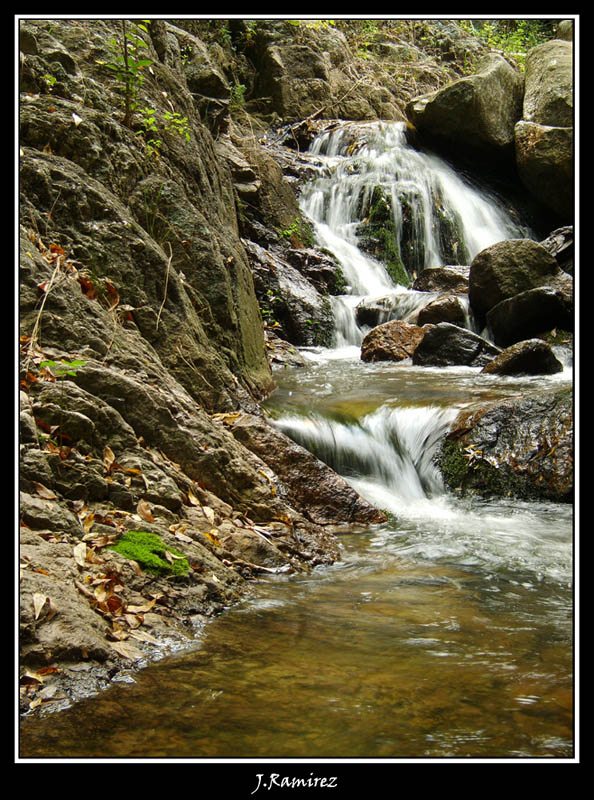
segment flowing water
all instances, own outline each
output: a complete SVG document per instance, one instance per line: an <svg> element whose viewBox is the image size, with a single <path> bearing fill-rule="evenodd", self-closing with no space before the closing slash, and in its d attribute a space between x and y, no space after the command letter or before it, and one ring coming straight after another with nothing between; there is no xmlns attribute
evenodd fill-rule
<svg viewBox="0 0 594 800"><path fill-rule="evenodd" d="M338 254L353 291L336 305L339 335L335 349L304 351L309 365L278 373L278 388L266 407L275 424L345 476L359 492L387 512L388 522L341 536L342 559L307 576L274 575L253 585L244 602L208 624L192 649L148 667L71 708L39 720L25 719L21 731L21 757L255 759L565 759L573 757L573 513L569 505L458 497L445 491L431 456L458 410L474 400L507 397L572 381L571 365L556 376L501 378L467 368L429 369L405 363L363 364L359 359L360 330L353 318L353 297L386 292L408 295L393 285L380 265L358 251L351 212L344 211L351 172L336 140L318 142L340 180L323 175L304 198L322 242ZM399 127L394 127L367 149L368 162L386 183L398 157L409 170L403 181L431 170L426 162L407 164ZM474 191L470 199L452 176L452 185L487 223L472 248L481 248L491 237L517 235L498 207ZM449 169L437 161L440 181ZM451 213L467 214L452 200ZM361 165L355 179L363 181Z"/></svg>

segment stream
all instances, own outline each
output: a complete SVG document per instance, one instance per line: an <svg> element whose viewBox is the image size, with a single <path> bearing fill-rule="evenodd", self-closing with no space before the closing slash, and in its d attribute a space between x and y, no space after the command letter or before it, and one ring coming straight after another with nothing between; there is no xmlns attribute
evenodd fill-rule
<svg viewBox="0 0 594 800"><path fill-rule="evenodd" d="M363 330L357 325L354 309L362 297L392 294L393 316L403 318L428 297L394 285L380 263L360 252L356 231L361 195L377 185L388 187L399 231L405 191L425 259L416 269L444 264L438 232L429 210L437 192L448 215L462 223L465 247L471 256L494 241L528 235L493 198L462 182L442 160L412 150L404 142L402 127L373 125L366 146L352 154L340 131L319 138L311 149L326 167L301 196L302 207L314 223L319 242L339 257L349 288L345 296L333 299L337 331L334 347L302 350L308 364L276 372L278 388L264 406L276 425L339 472L363 495L387 513L388 522L341 535L341 560L306 575L271 575L253 584L243 602L205 625L194 646L113 683L107 690L59 713L21 722L21 756L36 758L345 759L565 759L573 757L573 508L568 504L462 497L446 492L432 460L437 446L459 409L477 400L507 397L573 382L570 353L557 353L566 366L561 374L543 377L482 375L478 369L413 367L410 362L364 364L359 357Z"/></svg>

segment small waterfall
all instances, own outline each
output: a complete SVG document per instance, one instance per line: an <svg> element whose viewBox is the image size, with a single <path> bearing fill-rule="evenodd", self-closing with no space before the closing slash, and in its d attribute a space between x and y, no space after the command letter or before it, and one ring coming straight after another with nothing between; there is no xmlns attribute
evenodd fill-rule
<svg viewBox="0 0 594 800"><path fill-rule="evenodd" d="M437 446L457 413L456 409L433 406L394 407L386 404L355 422L343 422L320 416L284 416L274 422L277 427L347 479L367 498L381 507L402 514L405 507L413 508L444 492L440 474L433 462Z"/></svg>
<svg viewBox="0 0 594 800"><path fill-rule="evenodd" d="M379 201L391 238L388 246L404 283L409 284L423 269L446 265L468 265L476 254L489 245L510 238L523 238L530 235L496 199L464 182L446 162L435 155L418 152L406 143L404 123L373 123L343 125L316 138L309 150L326 161L326 172L305 187L300 199L301 210L313 221L318 243L332 252L338 259L347 282L349 295L356 298L390 296L394 298L391 318L401 318L395 308L400 305L411 306L410 291L390 276L386 263L369 251L362 239L361 229L372 219ZM335 301L337 345L360 344L363 332L354 320L356 302L342 298ZM427 293L412 300L413 307L427 300Z"/></svg>

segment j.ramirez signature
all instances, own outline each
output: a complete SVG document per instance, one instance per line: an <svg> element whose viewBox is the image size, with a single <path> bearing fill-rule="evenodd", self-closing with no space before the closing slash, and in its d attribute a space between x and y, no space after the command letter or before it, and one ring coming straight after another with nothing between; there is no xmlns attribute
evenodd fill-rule
<svg viewBox="0 0 594 800"><path fill-rule="evenodd" d="M270 773L267 778L263 773L256 774L257 784L255 788L251 793L253 795L262 788L269 790L273 788L337 788L337 776L325 777L314 776L312 772L308 777L294 777L282 776L277 773Z"/></svg>

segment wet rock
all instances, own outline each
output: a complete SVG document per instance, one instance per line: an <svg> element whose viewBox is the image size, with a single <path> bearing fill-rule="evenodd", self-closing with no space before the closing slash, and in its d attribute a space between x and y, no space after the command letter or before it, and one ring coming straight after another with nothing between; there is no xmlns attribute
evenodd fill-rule
<svg viewBox="0 0 594 800"><path fill-rule="evenodd" d="M467 307L458 296L448 295L440 295L440 296L420 310L417 320L417 324L421 326L428 324L437 324L441 322L449 322L460 327L468 327L468 314Z"/></svg>
<svg viewBox="0 0 594 800"><path fill-rule="evenodd" d="M568 274L573 275L574 267L574 236L573 225L558 228L540 243L544 247L555 257L560 268Z"/></svg>
<svg viewBox="0 0 594 800"><path fill-rule="evenodd" d="M393 320L379 325L371 330L364 338L361 347L361 360L366 362L383 361L399 361L412 357L416 349L431 326L427 325L420 326L399 320Z"/></svg>
<svg viewBox="0 0 594 800"><path fill-rule="evenodd" d="M505 349L482 369L482 373L507 375L520 374L529 374L534 375L543 374L553 374L563 371L563 365L556 357L549 345L540 339L531 339L519 342Z"/></svg>
<svg viewBox="0 0 594 800"><path fill-rule="evenodd" d="M429 328L413 354L413 364L419 366L436 366L440 367L460 365L476 367L484 366L494 357L500 353L500 349L478 335L468 330L449 323L440 323Z"/></svg>
<svg viewBox="0 0 594 800"><path fill-rule="evenodd" d="M266 250L253 242L244 241L250 260L256 294L259 299L265 321L269 324L278 323L278 336L296 346L327 346L331 342L334 329L334 321L329 299L318 292L314 285L297 270L270 250Z"/></svg>
<svg viewBox="0 0 594 800"><path fill-rule="evenodd" d="M551 500L557 502L571 502L573 497L573 396L570 388L555 392L537 393L493 403L485 403L463 410L456 419L443 443L437 460L446 483L450 489L465 493L470 492L488 496L513 496L528 500Z"/></svg>
<svg viewBox="0 0 594 800"><path fill-rule="evenodd" d="M340 476L318 459L262 418L251 415L242 415L231 427L232 435L271 468L281 483L280 491L298 507L304 515L319 525L362 524L384 521L386 516L367 502Z"/></svg>
<svg viewBox="0 0 594 800"><path fill-rule="evenodd" d="M572 331L574 326L573 315L573 302L568 293L553 287L544 286L521 292L495 305L486 315L486 323L497 346L506 347L516 342L559 328L565 331Z"/></svg>
<svg viewBox="0 0 594 800"><path fill-rule="evenodd" d="M422 271L412 284L411 288L415 290L443 293L447 292L457 294L464 294L468 293L470 266L463 266L447 265L442 267L427 268Z"/></svg>
<svg viewBox="0 0 594 800"><path fill-rule="evenodd" d="M497 243L483 250L475 256L470 268L469 283L469 302L475 316L482 325L488 311L500 302L529 289L549 285L560 275L560 270L555 259L547 249L540 244L528 239L513 239Z"/></svg>

